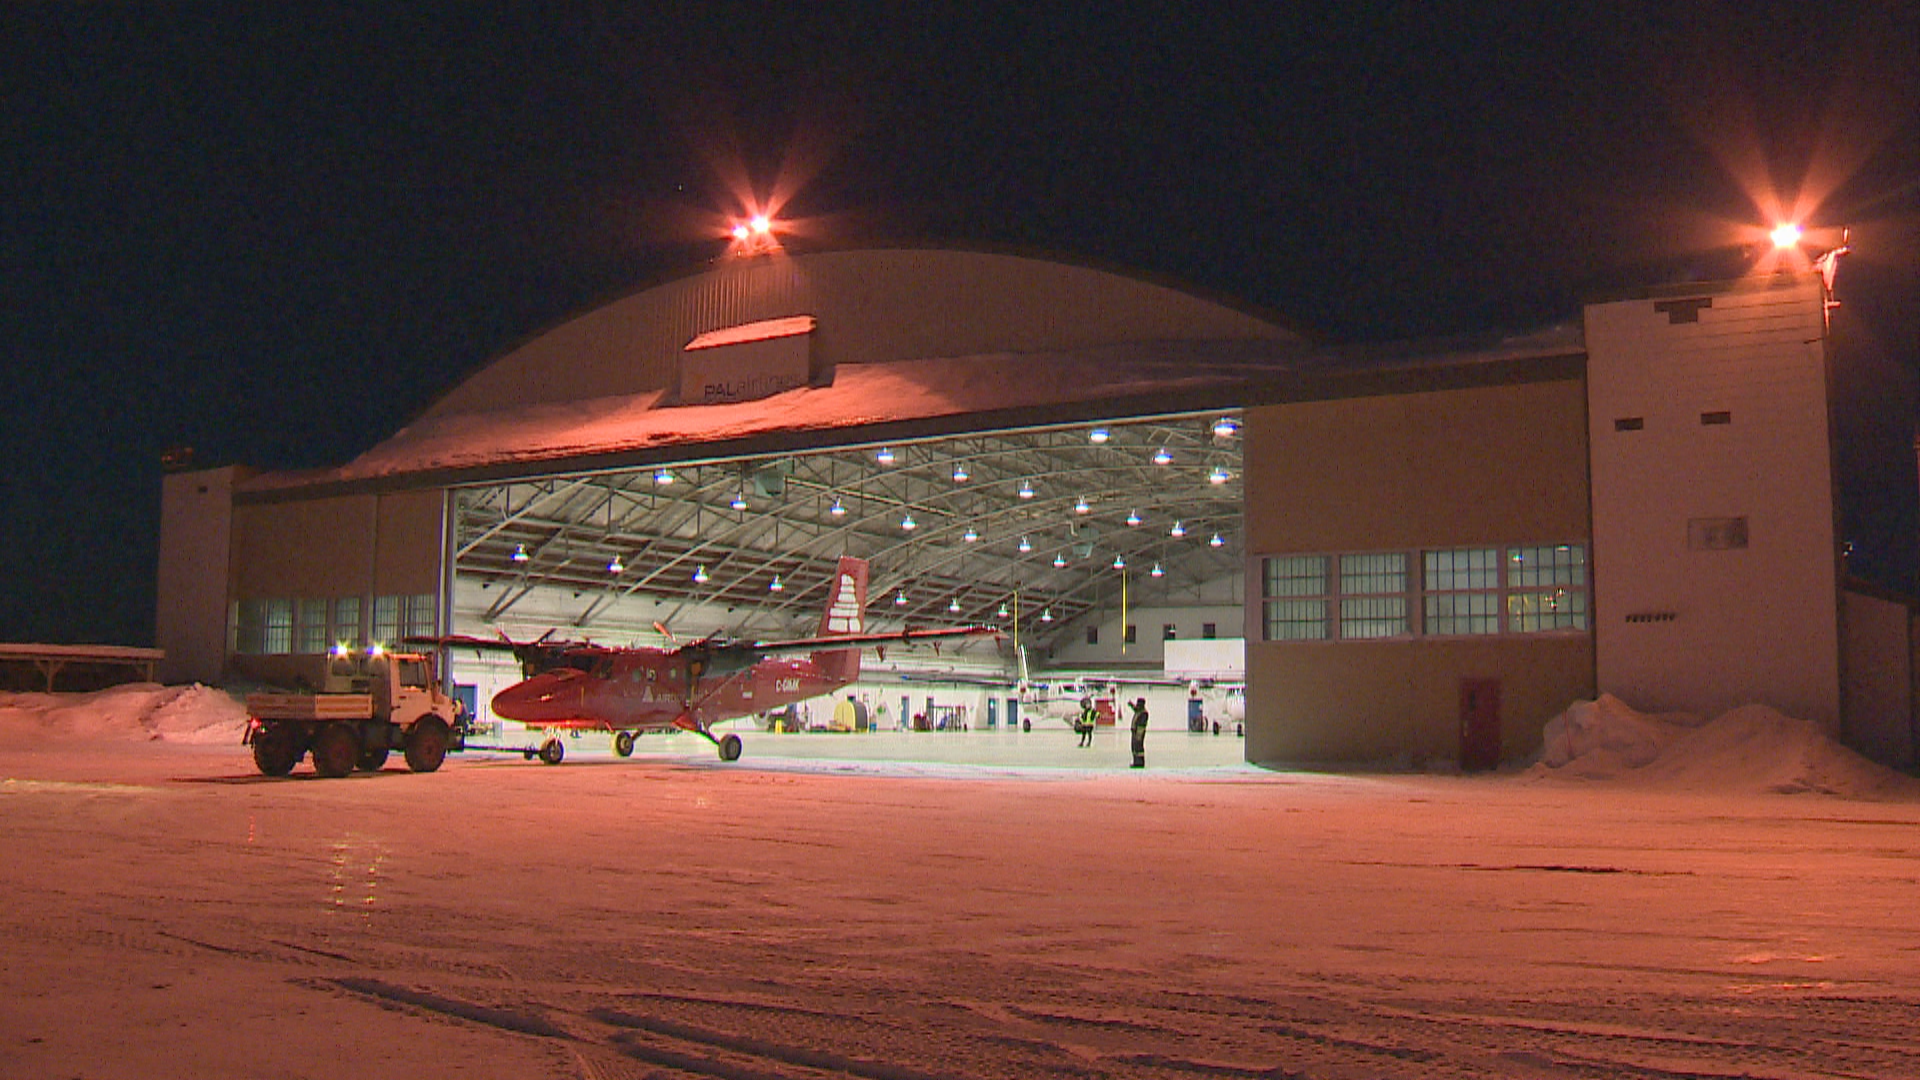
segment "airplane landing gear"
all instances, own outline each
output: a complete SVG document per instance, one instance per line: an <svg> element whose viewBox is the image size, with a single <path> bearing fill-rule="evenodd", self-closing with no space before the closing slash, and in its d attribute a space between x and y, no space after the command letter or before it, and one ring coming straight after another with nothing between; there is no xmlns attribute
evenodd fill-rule
<svg viewBox="0 0 1920 1080"><path fill-rule="evenodd" d="M615 733L612 742L612 749L616 755L623 758L631 756L635 747L635 736L633 732L623 730Z"/></svg>
<svg viewBox="0 0 1920 1080"><path fill-rule="evenodd" d="M540 759L543 763L550 765L558 765L563 761L565 754L564 745L558 737L550 736L539 748L537 752Z"/></svg>
<svg viewBox="0 0 1920 1080"><path fill-rule="evenodd" d="M727 762L738 760L742 751L742 743L738 735L730 733L716 742L720 759Z"/></svg>

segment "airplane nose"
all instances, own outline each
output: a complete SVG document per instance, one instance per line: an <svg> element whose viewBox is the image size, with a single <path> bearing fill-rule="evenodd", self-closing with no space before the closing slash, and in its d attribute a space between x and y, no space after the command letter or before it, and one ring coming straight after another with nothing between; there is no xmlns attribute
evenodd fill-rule
<svg viewBox="0 0 1920 1080"><path fill-rule="evenodd" d="M575 718L579 710L581 690L576 679L565 679L551 674L539 676L505 688L494 696L491 703L494 714L506 719L527 723L549 722Z"/></svg>

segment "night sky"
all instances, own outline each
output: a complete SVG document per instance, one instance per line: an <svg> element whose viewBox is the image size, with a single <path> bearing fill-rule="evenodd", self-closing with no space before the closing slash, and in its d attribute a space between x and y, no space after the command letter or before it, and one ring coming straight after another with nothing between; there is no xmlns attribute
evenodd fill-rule
<svg viewBox="0 0 1920 1080"><path fill-rule="evenodd" d="M1333 343L1524 329L1576 319L1581 301L1619 288L1737 272L1750 228L1799 201L1813 226L1851 225L1854 252L1841 266L1840 379L1849 529L1859 568L1910 585L1915 532L1912 457L1889 469L1913 434L1910 387L1920 341L1920 13L1912 3L1303 4L985 7L972 15L929 14L928 5L0 4L0 341L6 374L0 640L151 643L161 450L190 444L200 464L336 465L384 438L464 375L541 328L719 254L715 226L750 198L776 198L805 231L793 248L912 242L1013 246L1149 273L1258 306Z"/></svg>

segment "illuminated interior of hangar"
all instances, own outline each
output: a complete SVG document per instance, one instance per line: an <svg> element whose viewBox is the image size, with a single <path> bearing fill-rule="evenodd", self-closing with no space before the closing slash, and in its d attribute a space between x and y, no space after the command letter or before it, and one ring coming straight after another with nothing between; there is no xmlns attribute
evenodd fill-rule
<svg viewBox="0 0 1920 1080"><path fill-rule="evenodd" d="M850 554L871 562L869 621L876 628L985 622L1007 632L992 648L1003 665L1012 664L1015 639L1038 664L1065 634L1081 634L1087 621L1131 605L1240 604L1241 457L1237 418L1216 412L841 448L802 454L685 462L607 472L534 478L455 491L455 628L461 632L529 637L545 633L617 643L659 640L656 623L680 637L718 633L741 637L805 634L815 624L837 558Z"/></svg>

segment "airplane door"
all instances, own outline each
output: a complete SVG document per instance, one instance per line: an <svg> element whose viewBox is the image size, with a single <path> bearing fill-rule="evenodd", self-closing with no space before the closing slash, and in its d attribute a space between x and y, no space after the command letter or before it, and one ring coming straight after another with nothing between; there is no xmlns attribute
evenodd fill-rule
<svg viewBox="0 0 1920 1080"><path fill-rule="evenodd" d="M1008 730L1014 730L1018 728L1018 698L1008 697L1005 702L1006 708L1006 722Z"/></svg>
<svg viewBox="0 0 1920 1080"><path fill-rule="evenodd" d="M988 696L986 703L986 727L990 730L995 730L998 725L998 700Z"/></svg>

